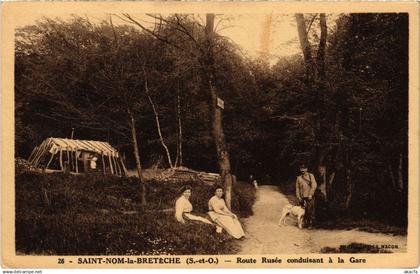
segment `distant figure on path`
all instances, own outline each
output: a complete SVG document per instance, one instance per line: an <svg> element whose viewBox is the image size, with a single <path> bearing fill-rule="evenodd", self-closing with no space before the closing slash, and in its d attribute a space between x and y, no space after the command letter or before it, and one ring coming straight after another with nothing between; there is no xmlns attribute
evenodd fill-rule
<svg viewBox="0 0 420 274"><path fill-rule="evenodd" d="M228 209L225 202L223 198L224 189L221 186L217 186L215 190L215 195L208 201L209 210L208 214L213 221L222 228L226 230L230 235L237 239L239 239L245 236L245 234L239 221L237 216ZM222 229L218 228L218 232L220 233Z"/></svg>
<svg viewBox="0 0 420 274"><path fill-rule="evenodd" d="M258 189L258 183L253 174L250 174L248 181L249 183L255 187L255 189Z"/></svg>
<svg viewBox="0 0 420 274"><path fill-rule="evenodd" d="M192 190L191 186L187 185L183 187L182 187L180 192L182 192L180 196L177 200L175 204L175 216L176 220L183 224L185 224L186 223L184 217L187 219L196 221L200 221L209 224L213 225L213 223L205 218L191 214L192 209L193 209L192 205L189 200L190 196L191 196Z"/></svg>
<svg viewBox="0 0 420 274"><path fill-rule="evenodd" d="M308 172L308 168L305 164L301 164L300 169L301 175L298 176L296 180L296 195L299 201L299 203L303 205L306 201L305 217L306 223L308 228L311 228L315 220L315 202L314 195L317 185L315 178L313 174Z"/></svg>

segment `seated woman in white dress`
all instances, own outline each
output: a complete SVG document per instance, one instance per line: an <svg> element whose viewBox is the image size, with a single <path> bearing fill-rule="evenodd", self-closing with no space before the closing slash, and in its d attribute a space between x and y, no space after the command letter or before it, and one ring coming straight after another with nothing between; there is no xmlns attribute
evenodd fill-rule
<svg viewBox="0 0 420 274"><path fill-rule="evenodd" d="M175 209L175 218L181 223L185 224L185 219L193 220L196 221L200 221L212 225L212 222L208 220L205 218L191 214L192 209L193 209L192 205L189 200L190 196L191 196L192 188L189 186L184 186L181 190L181 196L176 200Z"/></svg>
<svg viewBox="0 0 420 274"><path fill-rule="evenodd" d="M210 199L208 203L209 209L208 213L210 217L216 224L224 229L232 236L237 239L239 239L245 236L245 234L239 221L237 216L230 211L227 207L223 198L223 191L224 191L222 187L218 186L215 190L215 195Z"/></svg>

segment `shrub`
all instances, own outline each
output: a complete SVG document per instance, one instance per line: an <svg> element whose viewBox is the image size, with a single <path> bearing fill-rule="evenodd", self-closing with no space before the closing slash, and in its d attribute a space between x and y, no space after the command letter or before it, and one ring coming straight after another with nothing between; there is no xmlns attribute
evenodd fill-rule
<svg viewBox="0 0 420 274"><path fill-rule="evenodd" d="M252 207L255 201L256 196L256 192L255 187L249 184L245 183L238 183L233 187L235 195L232 198L232 210L236 212L238 212L239 216L243 218L251 216L253 214L252 209Z"/></svg>

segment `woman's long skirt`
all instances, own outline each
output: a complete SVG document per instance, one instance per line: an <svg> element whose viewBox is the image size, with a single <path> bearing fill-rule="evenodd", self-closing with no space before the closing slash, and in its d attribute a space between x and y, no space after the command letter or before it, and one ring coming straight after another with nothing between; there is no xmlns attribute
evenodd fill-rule
<svg viewBox="0 0 420 274"><path fill-rule="evenodd" d="M245 234L241 225L238 219L230 216L218 214L218 213L211 211L208 214L213 221L224 229L233 237L237 239L239 239L244 236L245 236Z"/></svg>

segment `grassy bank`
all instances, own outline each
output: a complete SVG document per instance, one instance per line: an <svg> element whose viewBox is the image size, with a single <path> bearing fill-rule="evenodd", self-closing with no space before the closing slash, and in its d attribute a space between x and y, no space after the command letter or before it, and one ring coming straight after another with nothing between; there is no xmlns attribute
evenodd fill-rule
<svg viewBox="0 0 420 274"><path fill-rule="evenodd" d="M152 181L147 182L147 208L139 207L140 187L135 178L122 178L84 175L78 176L55 174L17 173L16 180L16 251L23 254L68 255L117 255L128 254L133 255L150 254L223 254L235 252L235 240L224 233L217 234L214 227L206 224L196 223L179 224L175 221L173 209L179 188L185 183L167 183ZM254 189L247 185L238 183L234 189L235 193L232 203L233 210L242 218L252 214L251 208L256 195ZM213 187L196 182L191 182L193 189L191 200L195 212L204 216L207 211L207 203L213 192Z"/></svg>

